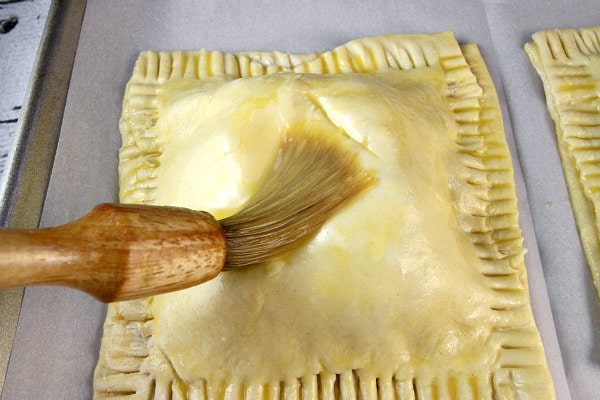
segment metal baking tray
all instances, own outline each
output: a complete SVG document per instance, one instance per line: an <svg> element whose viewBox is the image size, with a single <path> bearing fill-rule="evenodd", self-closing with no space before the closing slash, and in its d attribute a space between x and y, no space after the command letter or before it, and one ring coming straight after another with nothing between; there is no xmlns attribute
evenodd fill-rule
<svg viewBox="0 0 600 400"><path fill-rule="evenodd" d="M117 200L117 154L120 143L118 125L124 88L139 52L148 49L283 50L293 52L312 52L332 48L356 37L388 33L453 30L461 43L477 42L492 76L503 107L507 136L514 160L522 226L528 253L526 257L535 318L542 334L559 399L586 400L600 398L600 311L580 244L556 148L553 124L546 110L542 85L521 48L535 30L557 27L580 27L600 24L600 9L594 0L569 1L427 0L387 1L341 0L297 2L248 0L244 2L115 0L54 1L18 135L18 146L3 188L0 217L6 226L23 227L60 225L84 214L97 203ZM92 398L92 372L96 364L106 307L76 290L52 287L31 287L24 290L18 322L1 399Z"/></svg>

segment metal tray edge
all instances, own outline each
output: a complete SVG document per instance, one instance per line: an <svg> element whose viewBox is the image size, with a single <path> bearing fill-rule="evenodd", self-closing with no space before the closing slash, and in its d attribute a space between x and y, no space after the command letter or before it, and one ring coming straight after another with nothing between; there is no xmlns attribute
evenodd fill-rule
<svg viewBox="0 0 600 400"><path fill-rule="evenodd" d="M53 0L49 10L44 30L26 95L22 114L17 126L15 144L9 157L5 173L0 184L0 226L14 228L36 228L39 224L59 137L70 80L87 1L77 0ZM2 342L0 349L0 397L2 393L19 316L23 292L22 288L2 290L0 294L0 331Z"/></svg>

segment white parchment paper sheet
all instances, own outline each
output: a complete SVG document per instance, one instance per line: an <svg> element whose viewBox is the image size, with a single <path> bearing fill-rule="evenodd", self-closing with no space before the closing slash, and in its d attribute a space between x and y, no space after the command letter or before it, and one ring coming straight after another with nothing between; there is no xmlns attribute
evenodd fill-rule
<svg viewBox="0 0 600 400"><path fill-rule="evenodd" d="M542 84L522 47L524 43L531 40L530 35L537 30L552 28L564 28L600 25L600 4L596 2L579 1L575 2L549 2L545 3L496 1L489 4L488 13L493 40L496 48L512 126L519 151L520 162L523 170L540 253L566 372L573 399L600 399L600 308L580 242L558 154L554 125L547 111Z"/></svg>
<svg viewBox="0 0 600 400"><path fill-rule="evenodd" d="M574 5L568 1L471 1L418 0L396 1L373 0L291 1L193 1L89 0L86 12L57 154L42 220L42 226L62 224L83 215L99 202L117 201L117 154L120 143L118 125L124 88L139 52L148 49L282 50L292 52L312 52L330 49L361 36L395 33L431 32L452 29L461 43L474 42L478 44L498 89L504 107L507 132L515 160L523 230L529 252L527 256L534 312L544 340L559 399L599 399L600 379L598 372L598 319L590 283L585 278L585 268L556 152L552 146L553 128L546 114L540 86L522 51L522 46L535 29L567 24L578 26L600 24L600 10L593 0L581 1ZM92 376L97 357L105 307L86 295L70 289L40 287L27 288L2 399L85 399L92 397ZM549 304L543 270L546 275L553 308ZM524 163L525 183L518 163L519 157ZM563 367L563 358L569 380L568 386ZM552 311L557 320L557 337Z"/></svg>

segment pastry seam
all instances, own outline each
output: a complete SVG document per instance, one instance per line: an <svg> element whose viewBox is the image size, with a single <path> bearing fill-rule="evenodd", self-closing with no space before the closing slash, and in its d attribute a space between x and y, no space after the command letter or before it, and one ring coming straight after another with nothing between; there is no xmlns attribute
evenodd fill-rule
<svg viewBox="0 0 600 400"><path fill-rule="evenodd" d="M598 295L600 296L600 75L600 27L590 27L578 29L555 29L536 32L533 36L533 42L526 44L525 49L542 80L546 97L547 107L554 122L558 148L569 193L583 248ZM595 73L592 67L594 63L598 66Z"/></svg>

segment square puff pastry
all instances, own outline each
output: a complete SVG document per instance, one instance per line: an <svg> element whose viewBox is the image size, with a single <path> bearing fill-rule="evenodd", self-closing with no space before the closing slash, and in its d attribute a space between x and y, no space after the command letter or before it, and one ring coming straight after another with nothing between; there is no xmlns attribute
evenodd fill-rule
<svg viewBox="0 0 600 400"><path fill-rule="evenodd" d="M277 151L283 135L311 130L356 150L361 163L378 177L377 185L328 221L319 232L285 257L245 270L228 272L205 284L175 293L109 305L94 383L95 398L186 399L462 399L555 398L540 337L531 312L511 160L504 134L498 101L490 78L475 44L460 47L450 31L435 34L391 35L358 39L328 52L298 55L279 52L142 52L126 89L121 122L120 195L123 202L175 205L206 210L221 218L235 213L258 188Z"/></svg>
<svg viewBox="0 0 600 400"><path fill-rule="evenodd" d="M525 49L542 80L549 112L555 123L557 138L563 169L582 243L598 295L600 296L600 27L589 27L580 29L552 29L537 32L533 36L533 41L525 45Z"/></svg>

